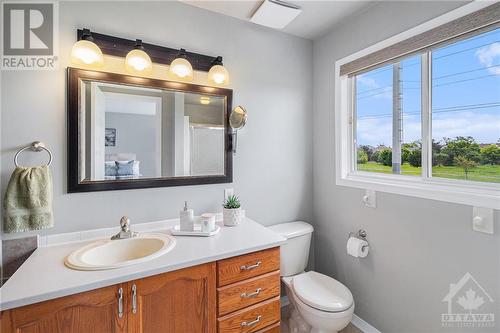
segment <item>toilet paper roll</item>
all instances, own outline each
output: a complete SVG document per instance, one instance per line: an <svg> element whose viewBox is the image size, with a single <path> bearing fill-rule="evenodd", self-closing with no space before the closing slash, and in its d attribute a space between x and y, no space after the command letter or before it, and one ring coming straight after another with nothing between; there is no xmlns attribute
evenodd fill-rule
<svg viewBox="0 0 500 333"><path fill-rule="evenodd" d="M368 242L364 240L355 237L351 237L348 239L347 246L347 253L352 256L358 258L358 257L363 258L367 256L368 254L369 249Z"/></svg>

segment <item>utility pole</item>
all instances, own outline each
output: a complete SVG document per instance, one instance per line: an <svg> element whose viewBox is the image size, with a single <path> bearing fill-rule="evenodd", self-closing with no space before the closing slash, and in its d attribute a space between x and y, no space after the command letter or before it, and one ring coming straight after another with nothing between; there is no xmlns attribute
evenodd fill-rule
<svg viewBox="0 0 500 333"><path fill-rule="evenodd" d="M401 64L398 62L393 65L393 119L392 142L392 173L397 174L401 174L401 151L403 130L402 121L402 105L401 82L400 78L401 74Z"/></svg>

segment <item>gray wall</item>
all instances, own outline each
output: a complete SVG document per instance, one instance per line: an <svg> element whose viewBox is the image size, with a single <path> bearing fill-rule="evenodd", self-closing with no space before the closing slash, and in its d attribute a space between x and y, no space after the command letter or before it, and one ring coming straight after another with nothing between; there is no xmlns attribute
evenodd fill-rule
<svg viewBox="0 0 500 333"><path fill-rule="evenodd" d="M106 112L105 119L105 124L106 128L112 128L116 129L116 146L108 146L104 149L106 154L136 154L136 160L140 161L140 174L144 177L161 177L161 168L156 168L161 165L161 154L157 154L157 144L161 142L161 133L158 127L158 123L162 118L158 115L129 114L123 113Z"/></svg>
<svg viewBox="0 0 500 333"><path fill-rule="evenodd" d="M316 269L334 277L346 284L353 293L356 304L356 314L383 332L387 333L426 332L457 332L466 330L441 328L441 313L446 313L448 307L442 301L449 289L449 284L457 282L466 272L470 272L495 300L494 306L498 327L489 331L498 331L500 291L500 234L498 230L492 235L473 232L471 225L472 207L381 193L377 194L378 207L374 209L364 207L361 201L363 191L335 185L334 142L334 65L335 61L375 43L415 26L454 8L460 4L449 2L386 2L377 4L335 28L328 34L314 42L314 123L313 127L314 163L314 196L313 205L315 232ZM348 232L366 228L371 247L369 257L359 260L347 255L345 249ZM470 329L474 332L486 332L488 329ZM485 305L482 310L489 310Z"/></svg>
<svg viewBox="0 0 500 333"><path fill-rule="evenodd" d="M224 188L234 187L250 217L266 225L297 219L311 220L312 175L312 42L177 2L121 2L60 2L60 70L52 72L36 71L17 71L3 72L1 79L1 164L2 196L13 167L13 157L17 149L35 140L43 140L53 151L55 228L42 232L42 235L118 225L121 215L129 215L134 223L177 217L185 199L198 213L221 210ZM66 194L66 86L65 73L72 45L75 41L76 29L84 27L103 33L131 39L141 38L145 41L175 48L183 47L190 51L224 57L224 64L231 74L231 86L234 90L233 103L244 105L250 114L248 124L239 134L238 154L234 156L234 184L226 184L75 194ZM44 155L26 154L35 161Z"/></svg>

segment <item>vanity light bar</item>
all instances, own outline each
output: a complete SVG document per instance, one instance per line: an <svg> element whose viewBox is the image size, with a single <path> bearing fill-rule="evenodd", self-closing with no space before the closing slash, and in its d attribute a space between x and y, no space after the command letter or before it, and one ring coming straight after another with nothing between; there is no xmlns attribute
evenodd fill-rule
<svg viewBox="0 0 500 333"><path fill-rule="evenodd" d="M136 44L136 40L131 40L112 36L98 33L92 31L93 42L100 48L103 54L120 57L124 57L133 49ZM170 65L173 60L176 59L179 53L179 49L175 49L147 43L142 43L144 50L150 57L152 62L160 64ZM218 59L220 57L211 56L190 52L186 52L186 58L191 64L193 69L195 70L208 72L213 65L214 59ZM77 41L83 39L84 33L83 35L84 29L77 29Z"/></svg>

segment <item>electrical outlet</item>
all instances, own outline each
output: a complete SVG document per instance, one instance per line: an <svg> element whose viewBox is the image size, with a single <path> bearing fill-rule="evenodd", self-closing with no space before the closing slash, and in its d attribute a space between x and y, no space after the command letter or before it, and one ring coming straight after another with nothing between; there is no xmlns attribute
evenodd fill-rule
<svg viewBox="0 0 500 333"><path fill-rule="evenodd" d="M234 192L233 188L228 188L224 190L224 201L226 201L228 197L234 194Z"/></svg>
<svg viewBox="0 0 500 333"><path fill-rule="evenodd" d="M476 231L490 234L494 234L494 222L493 209L486 208L480 207L473 207L473 214L472 218L473 226L473 230Z"/></svg>
<svg viewBox="0 0 500 333"><path fill-rule="evenodd" d="M376 208L376 192L373 190L366 190L365 194L362 199L362 200L366 207L372 208Z"/></svg>

